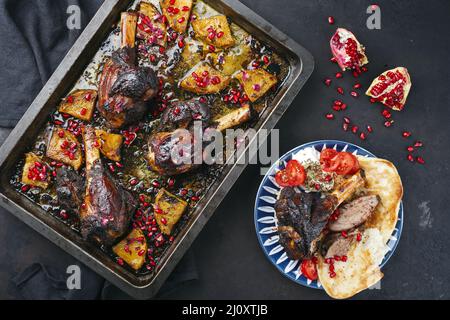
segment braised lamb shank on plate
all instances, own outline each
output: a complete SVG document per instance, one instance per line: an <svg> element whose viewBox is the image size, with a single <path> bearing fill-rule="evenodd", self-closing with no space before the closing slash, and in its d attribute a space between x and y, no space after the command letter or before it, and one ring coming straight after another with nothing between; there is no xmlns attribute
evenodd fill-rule
<svg viewBox="0 0 450 320"><path fill-rule="evenodd" d="M102 163L96 135L94 127L86 126L83 132L83 138L85 146L86 168L86 185L84 201L80 211L81 231L84 238L88 240L93 240L101 244L110 245L117 241L128 229L133 214L134 214L136 202L132 195L116 182Z"/></svg>
<svg viewBox="0 0 450 320"><path fill-rule="evenodd" d="M151 68L136 66L135 38L137 18L137 14L130 12L122 13L121 28L121 48L113 53L111 57L105 62L99 82L99 97L97 107L100 113L106 120L108 125L112 128L120 128L127 124L140 120L147 110L147 102L157 94L157 78L154 72Z"/></svg>

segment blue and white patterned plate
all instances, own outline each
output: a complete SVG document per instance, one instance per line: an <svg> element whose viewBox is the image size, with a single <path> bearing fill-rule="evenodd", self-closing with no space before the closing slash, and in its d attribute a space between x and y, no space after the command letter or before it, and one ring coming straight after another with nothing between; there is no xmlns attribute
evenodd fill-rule
<svg viewBox="0 0 450 320"><path fill-rule="evenodd" d="M279 237L277 233L277 219L275 213L274 206L278 195L281 188L277 184L274 177L277 171L284 169L287 161L291 160L292 156L301 150L309 147L313 147L319 151L325 148L333 148L338 151L346 151L357 155L369 157L375 157L372 153L360 147L353 144L335 140L321 140L307 143L297 147L283 155L267 172L260 185L255 202L254 217L256 231L259 242L268 259L272 262L281 273L295 282L308 287L318 289L323 289L319 281L311 281L301 274L300 267L301 260L290 260L285 251L279 242ZM383 267L392 255L396 248L399 241L403 225L403 203L401 203L398 216L398 220L392 235L388 243L389 250L386 254L380 266Z"/></svg>

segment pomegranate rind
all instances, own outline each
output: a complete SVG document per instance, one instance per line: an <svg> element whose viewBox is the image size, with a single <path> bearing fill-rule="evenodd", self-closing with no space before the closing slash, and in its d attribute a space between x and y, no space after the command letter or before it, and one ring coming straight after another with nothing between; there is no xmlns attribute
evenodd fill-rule
<svg viewBox="0 0 450 320"><path fill-rule="evenodd" d="M396 67L396 68L385 71L373 80L370 86L366 92L366 95L373 98L377 101L394 110L399 111L403 109L405 104L412 85L411 79L408 70L404 67ZM401 79L395 82L390 85L378 95L373 92L374 87L378 85L379 83L384 82L383 77L386 78L390 72L395 74L398 72L402 75L404 79ZM390 91L396 87L401 81L405 81L402 92L403 96L400 100L393 103L388 100L389 95L385 95L387 91Z"/></svg>
<svg viewBox="0 0 450 320"><path fill-rule="evenodd" d="M368 64L368 59L365 53L365 47L359 42L354 34L350 31L346 29L342 28L338 28L330 40L330 47L333 55L342 71L348 70L357 69L357 70L364 65ZM337 36L344 38L346 42L348 38L355 41L358 55L358 60L352 63L350 57L347 53L345 49L346 46L344 44L340 49L336 46L333 40Z"/></svg>

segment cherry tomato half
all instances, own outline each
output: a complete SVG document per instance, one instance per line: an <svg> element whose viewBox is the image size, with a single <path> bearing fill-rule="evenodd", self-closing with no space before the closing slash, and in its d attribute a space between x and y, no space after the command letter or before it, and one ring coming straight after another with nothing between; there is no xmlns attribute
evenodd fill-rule
<svg viewBox="0 0 450 320"><path fill-rule="evenodd" d="M298 186L303 185L306 179L306 173L304 168L301 163L296 160L289 160L287 164L286 169L285 169L289 178L289 182L290 186Z"/></svg>
<svg viewBox="0 0 450 320"><path fill-rule="evenodd" d="M281 170L277 172L275 176L275 180L280 187L286 187L290 186L289 179L289 177L286 171L287 170Z"/></svg>
<svg viewBox="0 0 450 320"><path fill-rule="evenodd" d="M318 277L316 266L316 264L310 259L306 259L302 261L300 268L303 275L310 280L316 280Z"/></svg>
<svg viewBox="0 0 450 320"><path fill-rule="evenodd" d="M336 168L334 168L332 159L335 158L338 153L336 150L328 148L325 149L320 152L320 163L322 167L323 171L329 172L333 172Z"/></svg>

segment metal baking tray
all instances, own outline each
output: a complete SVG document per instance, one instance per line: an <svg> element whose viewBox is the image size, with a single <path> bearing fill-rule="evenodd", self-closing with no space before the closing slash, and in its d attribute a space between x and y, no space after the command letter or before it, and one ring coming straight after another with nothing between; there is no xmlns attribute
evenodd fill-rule
<svg viewBox="0 0 450 320"><path fill-rule="evenodd" d="M81 236L25 197L16 192L10 184L9 180L15 165L33 141L28 137L35 137L44 125L50 113L78 79L98 50L102 42L111 31L111 26L120 19L120 13L128 8L131 0L106 0L29 108L0 149L0 204L24 222L115 285L134 297L141 299L149 298L155 295L233 185L246 166L241 164L227 165L221 175L208 190L196 207L191 217L162 258L156 273L149 275L139 276L118 265L101 249L83 240ZM207 4L229 17L237 24L264 43L269 45L288 61L290 72L272 102L272 106L263 112L254 126L258 133L263 129L272 129L308 79L314 68L314 60L309 52L237 0L204 0ZM251 143L255 143L257 139L253 139Z"/></svg>

